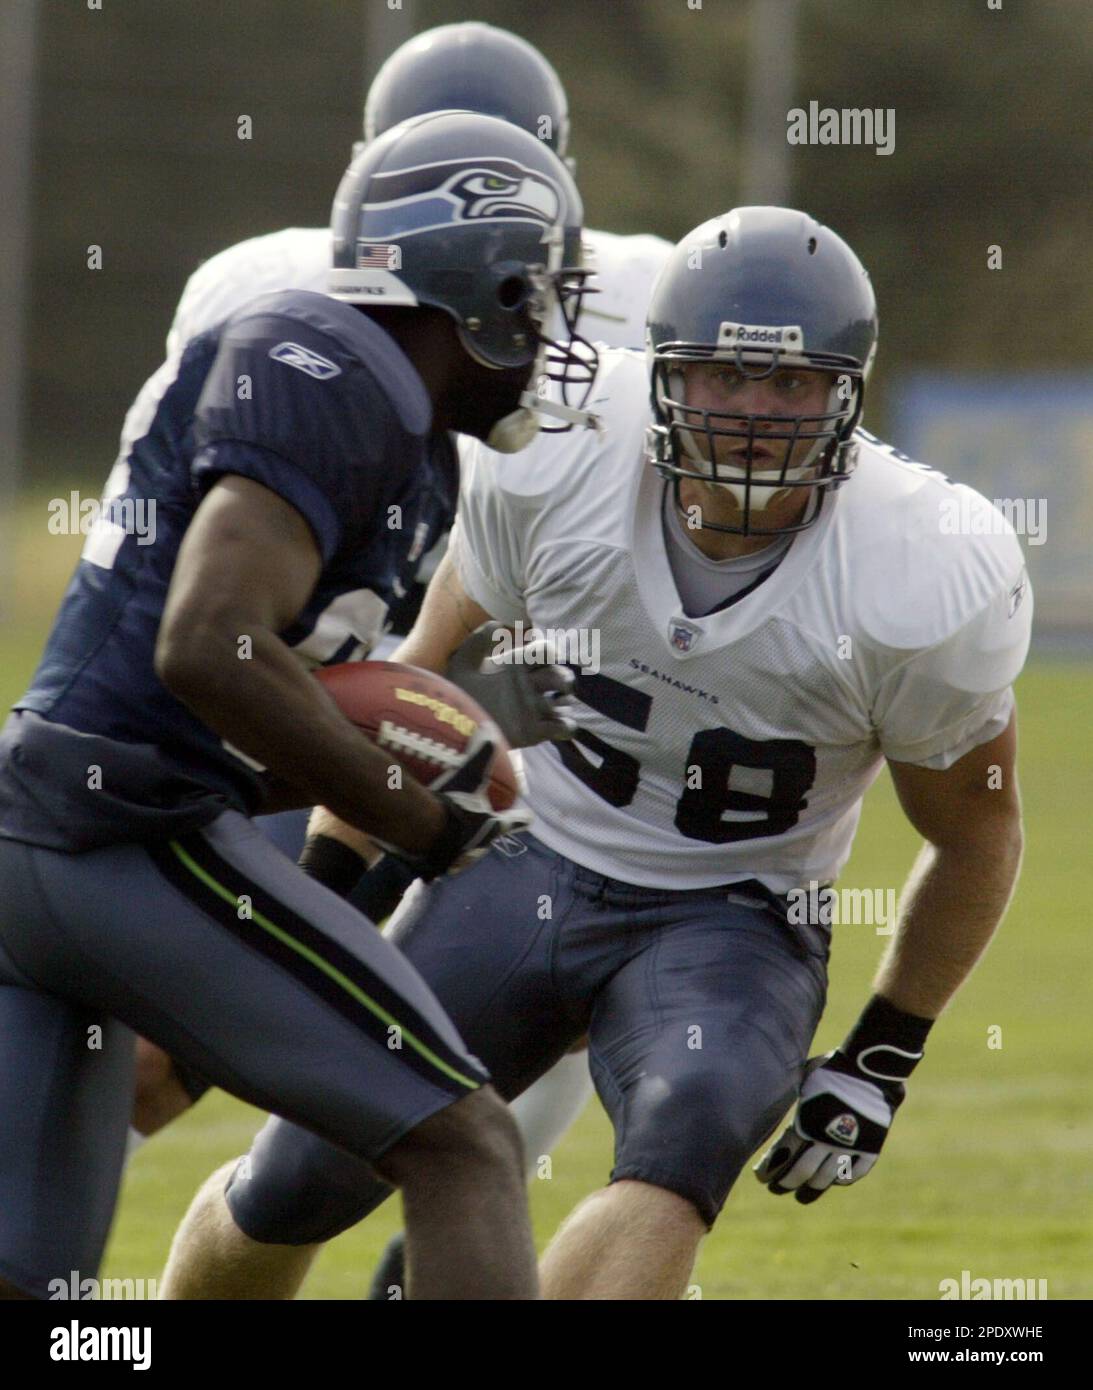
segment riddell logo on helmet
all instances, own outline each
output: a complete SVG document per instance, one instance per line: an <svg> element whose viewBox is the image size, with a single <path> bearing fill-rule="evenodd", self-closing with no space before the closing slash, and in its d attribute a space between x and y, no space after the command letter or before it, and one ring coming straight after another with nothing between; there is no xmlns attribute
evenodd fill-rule
<svg viewBox="0 0 1093 1390"><path fill-rule="evenodd" d="M736 347L741 345L782 346L799 351L803 346L803 335L799 326L772 326L740 324L725 322L720 325L718 347Z"/></svg>

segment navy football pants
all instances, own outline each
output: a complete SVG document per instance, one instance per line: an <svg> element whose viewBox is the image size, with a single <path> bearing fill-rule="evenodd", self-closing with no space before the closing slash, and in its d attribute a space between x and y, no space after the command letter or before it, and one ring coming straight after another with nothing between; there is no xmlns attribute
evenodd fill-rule
<svg viewBox="0 0 1093 1390"><path fill-rule="evenodd" d="M411 889L386 931L433 989L472 1052L484 1061L501 1096L514 1099L587 1033L593 1079L616 1132L612 1179L639 1179L687 1197L711 1226L740 1170L792 1105L824 1003L830 932L821 925L790 925L779 900L766 898L758 885L691 891L658 891L629 885L583 869L527 835L508 838L463 874ZM252 1239L300 1245L329 1238L358 1221L390 1193L369 1169L294 1125L273 1117L254 1141L245 1181L230 1181L227 1198L237 1223Z"/></svg>
<svg viewBox="0 0 1093 1390"><path fill-rule="evenodd" d="M114 1207L132 1101L134 1032L147 1037L210 1081L261 1108L289 1116L364 1160L376 1159L421 1121L483 1084L487 1078L420 977L360 913L297 869L244 816L227 811L210 826L151 851L131 843L72 855L0 839L0 1276L30 1294L48 1297L52 1280L96 1275Z"/></svg>

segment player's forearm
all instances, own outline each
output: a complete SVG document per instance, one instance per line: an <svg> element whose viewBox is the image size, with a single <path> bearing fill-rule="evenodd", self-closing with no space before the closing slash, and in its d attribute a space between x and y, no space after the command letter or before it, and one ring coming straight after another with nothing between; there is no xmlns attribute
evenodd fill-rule
<svg viewBox="0 0 1093 1390"><path fill-rule="evenodd" d="M924 845L902 894L897 931L881 963L875 982L876 991L902 1010L922 1018L936 1018L972 970L1003 917L1018 876L1022 846L1019 814L996 819L974 841L942 847Z"/></svg>
<svg viewBox="0 0 1093 1390"><path fill-rule="evenodd" d="M302 799L324 804L350 825L414 853L422 853L440 833L445 817L439 802L410 777L403 780L400 790L393 791L388 784L390 762L345 720L287 647L272 632L252 629L249 657L240 660L237 638L224 625L204 628L186 647L163 653L156 666L163 681L200 719L231 745L301 792Z"/></svg>
<svg viewBox="0 0 1093 1390"><path fill-rule="evenodd" d="M492 616L467 595L460 580L452 555L449 551L442 559L428 587L420 613L411 631L392 655L391 659L443 674L452 655L468 636Z"/></svg>

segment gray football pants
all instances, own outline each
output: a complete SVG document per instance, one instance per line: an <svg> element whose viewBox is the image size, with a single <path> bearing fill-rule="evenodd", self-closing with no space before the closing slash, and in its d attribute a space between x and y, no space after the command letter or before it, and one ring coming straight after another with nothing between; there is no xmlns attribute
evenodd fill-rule
<svg viewBox="0 0 1093 1390"><path fill-rule="evenodd" d="M47 1297L51 1279L96 1275L114 1210L132 1100L135 1032L147 1037L222 1088L260 1108L289 1118L359 1159L374 1161L419 1123L489 1079L416 971L363 915L304 874L240 814L228 811L205 829L151 849L129 843L73 855L0 839L0 1276L29 1294Z"/></svg>

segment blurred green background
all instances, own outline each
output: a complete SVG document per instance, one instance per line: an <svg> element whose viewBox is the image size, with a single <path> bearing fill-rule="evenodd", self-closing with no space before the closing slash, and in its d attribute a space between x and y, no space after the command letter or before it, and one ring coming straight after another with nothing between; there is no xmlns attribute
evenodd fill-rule
<svg viewBox="0 0 1093 1390"><path fill-rule="evenodd" d="M33 212L25 470L33 476L63 470L97 482L111 463L122 415L145 376L158 364L170 314L187 275L199 261L241 237L290 225L322 225L360 124L366 77L405 30L471 18L502 24L541 47L569 90L574 152L589 225L619 232L651 231L675 241L697 223L738 203L744 174L752 7L746 0L704 0L700 11L683 0L556 0L537 6L510 0L406 0L401 12L378 0L110 0L92 11L80 0L41 0L32 178ZM881 348L867 424L883 437L887 383L909 368L1066 368L1093 361L1093 294L1088 235L1093 158L1088 122L1093 9L1085 0L1007 0L999 12L976 0L800 0L792 104L895 108L896 152L886 158L865 147L793 147L789 198L844 235L873 275L881 313ZM987 246L1003 245L1003 270L987 270ZM102 271L85 268L90 244L103 247ZM240 114L253 117L253 139L236 138Z"/></svg>

